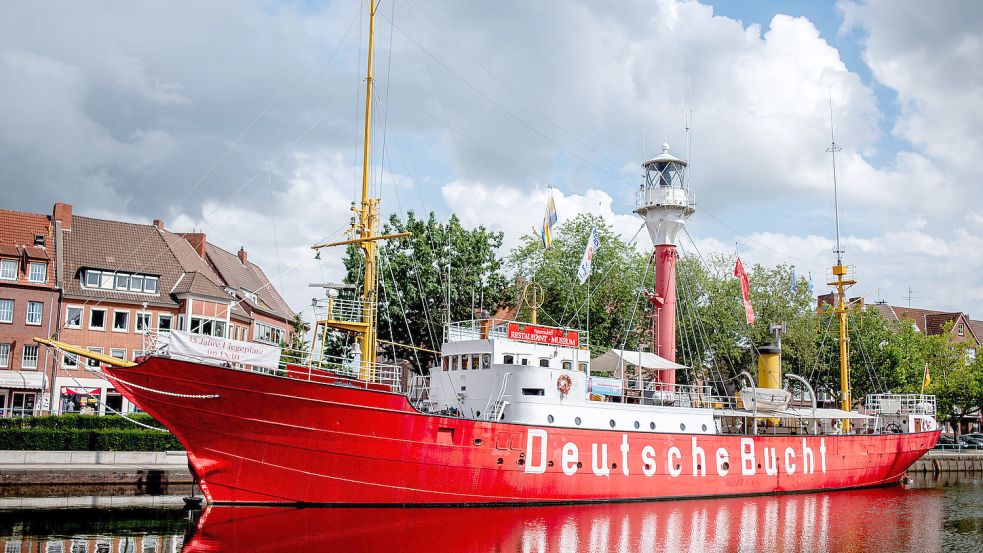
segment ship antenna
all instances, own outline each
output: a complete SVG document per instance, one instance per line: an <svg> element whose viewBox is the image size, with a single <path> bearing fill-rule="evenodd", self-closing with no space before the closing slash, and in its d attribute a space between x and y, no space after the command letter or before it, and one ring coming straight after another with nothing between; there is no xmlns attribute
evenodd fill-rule
<svg viewBox="0 0 983 553"><path fill-rule="evenodd" d="M832 170L834 190L834 210L836 241L836 249L834 252L837 257L837 265L841 265L843 252L840 242L840 232L838 216L838 189L836 173L836 161L835 154L843 149L835 142L833 122L833 112L831 96L830 93L829 100L830 127L831 139L831 143L826 151L831 154L832 160Z"/></svg>

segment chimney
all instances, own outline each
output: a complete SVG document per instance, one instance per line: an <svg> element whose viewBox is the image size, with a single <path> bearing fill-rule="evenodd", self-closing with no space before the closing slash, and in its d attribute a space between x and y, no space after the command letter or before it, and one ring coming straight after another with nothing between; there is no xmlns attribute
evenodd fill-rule
<svg viewBox="0 0 983 553"><path fill-rule="evenodd" d="M205 259L205 251L206 237L205 233L182 233L181 236L184 237L195 250L199 257Z"/></svg>
<svg viewBox="0 0 983 553"><path fill-rule="evenodd" d="M61 230L70 231L72 227L72 211L73 207L71 204L59 203L54 203L53 216L53 220L61 223Z"/></svg>
<svg viewBox="0 0 983 553"><path fill-rule="evenodd" d="M240 261L243 265L246 265L248 261L248 257L247 253L242 246L240 249L238 253L238 257Z"/></svg>
<svg viewBox="0 0 983 553"><path fill-rule="evenodd" d="M154 219L153 222L153 226L159 229L164 230L165 228L164 222L160 219Z"/></svg>

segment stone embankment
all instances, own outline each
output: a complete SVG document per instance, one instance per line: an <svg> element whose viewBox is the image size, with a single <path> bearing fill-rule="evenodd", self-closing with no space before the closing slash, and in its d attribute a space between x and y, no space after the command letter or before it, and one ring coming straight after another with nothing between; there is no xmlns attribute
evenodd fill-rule
<svg viewBox="0 0 983 553"><path fill-rule="evenodd" d="M0 486L47 485L133 485L143 488L152 489L175 484L190 484L192 480L185 452L102 452L80 451L22 451L0 450Z"/></svg>
<svg viewBox="0 0 983 553"><path fill-rule="evenodd" d="M924 456L913 464L909 472L927 473L966 472L983 473L983 450L964 450L953 449L949 450L931 450Z"/></svg>

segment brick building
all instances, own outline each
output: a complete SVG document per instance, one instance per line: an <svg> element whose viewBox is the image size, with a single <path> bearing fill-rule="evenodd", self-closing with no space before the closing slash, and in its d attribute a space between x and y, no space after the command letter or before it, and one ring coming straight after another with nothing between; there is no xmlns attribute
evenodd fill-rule
<svg viewBox="0 0 983 553"><path fill-rule="evenodd" d="M896 326L900 324L911 324L916 331L928 335L938 335L946 332L947 325L951 325L948 331L953 343L958 343L964 347L968 359L975 359L980 347L983 343L983 321L973 321L967 314L960 312L951 312L907 307L891 306L881 302L873 305L889 323Z"/></svg>
<svg viewBox="0 0 983 553"><path fill-rule="evenodd" d="M237 255L207 242L203 233L178 234L167 231L159 219L151 225L105 220L74 215L71 205L55 204L52 217L21 213L21 219L47 224L47 250L35 246L31 253L53 266L44 284L15 281L0 288L0 299L19 299L12 290L24 288L34 294L48 293L45 315L40 326L19 330L32 336L51 336L98 353L136 361L154 342L157 334L177 329L220 337L275 344L288 339L294 314L259 267L249 262L244 249ZM67 353L55 355L43 346L37 351L52 358L48 361L49 373L42 397L35 397L35 412L49 412L46 401L51 397L50 412L125 413L133 409L97 370L97 364ZM0 343L14 342L13 323L9 334L0 326ZM1 405L12 405L12 398ZM23 338L17 338L18 349Z"/></svg>
<svg viewBox="0 0 983 553"><path fill-rule="evenodd" d="M0 210L0 416L31 414L40 408L41 393L50 377L54 364L54 354L33 341L34 336L48 336L56 323L59 297L53 283L54 277L51 265L53 248L51 219L44 215L5 210Z"/></svg>

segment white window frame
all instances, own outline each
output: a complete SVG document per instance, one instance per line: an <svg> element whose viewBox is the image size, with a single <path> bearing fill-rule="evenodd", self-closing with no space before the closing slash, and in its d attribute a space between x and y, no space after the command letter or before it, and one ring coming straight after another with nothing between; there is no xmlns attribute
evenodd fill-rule
<svg viewBox="0 0 983 553"><path fill-rule="evenodd" d="M18 263L17 259L3 258L0 261L0 279L7 280L16 281L18 277ZM9 267L13 267L13 275L9 276L5 273Z"/></svg>
<svg viewBox="0 0 983 553"><path fill-rule="evenodd" d="M78 305L66 305L65 322L65 328L76 329L82 328L82 321L85 315L85 311L84 306ZM70 323L71 319L70 312L71 309L75 309L79 310L79 314L78 323L74 325Z"/></svg>
<svg viewBox="0 0 983 553"><path fill-rule="evenodd" d="M90 312L87 326L89 330L92 330L104 332L106 329L108 310L104 308L94 308L94 307L89 310ZM92 325L92 313L98 311L103 312L103 327L96 327Z"/></svg>
<svg viewBox="0 0 983 553"><path fill-rule="evenodd" d="M103 354L105 350L101 347L93 347L91 346L86 348L89 351L93 353ZM99 362L93 359L87 359L86 362L89 367L98 368L99 366Z"/></svg>
<svg viewBox="0 0 983 553"><path fill-rule="evenodd" d="M253 339L255 342L267 344L277 345L286 339L286 331L280 327L257 321L254 324ZM269 329L272 340L265 338L265 329ZM278 335L281 340L274 340Z"/></svg>
<svg viewBox="0 0 983 553"><path fill-rule="evenodd" d="M80 362L79 355L68 352L62 352L62 360L61 364L63 368L78 370L79 366L79 360ZM74 359L74 364L67 361L70 359Z"/></svg>
<svg viewBox="0 0 983 553"><path fill-rule="evenodd" d="M112 331L119 333L129 333L130 324L130 310L120 309L115 309L114 307L113 312ZM119 313L126 313L126 321L125 328L120 329L116 327L116 315Z"/></svg>
<svg viewBox="0 0 983 553"><path fill-rule="evenodd" d="M44 262L30 262L28 266L29 267L28 276L28 281L32 283L45 283L47 280L47 272L48 264ZM42 269L40 279L35 279L35 269L39 265Z"/></svg>
<svg viewBox="0 0 983 553"><path fill-rule="evenodd" d="M82 279L82 283L83 287L88 288L99 288L101 281L101 271L91 269L87 269L83 272ZM97 280L97 283L93 285L89 283L89 277L91 276Z"/></svg>
<svg viewBox="0 0 983 553"><path fill-rule="evenodd" d="M124 273L116 273L114 280L114 289L118 290L127 291L129 290L130 277L131 275ZM121 281L125 278L125 285L121 285Z"/></svg>
<svg viewBox="0 0 983 553"><path fill-rule="evenodd" d="M158 294L159 288L159 277L155 276L144 275L144 281L143 292L149 294ZM148 284L153 281L153 291L150 292Z"/></svg>
<svg viewBox="0 0 983 553"><path fill-rule="evenodd" d="M9 299L3 298L5 299L0 299L0 302L10 302L10 307L9 318L0 318L0 323L13 323L13 318L15 307L15 300ZM0 314L4 311L0 310Z"/></svg>
<svg viewBox="0 0 983 553"><path fill-rule="evenodd" d="M43 320L44 310L44 303L36 301L28 301L25 319L25 324L29 326L41 326ZM37 313L38 316L36 322L31 322L32 308L32 307L39 306Z"/></svg>
<svg viewBox="0 0 983 553"><path fill-rule="evenodd" d="M39 359L40 353L39 346L35 345L29 345L25 344L22 349L22 358L21 369L38 369ZM27 353L30 348L34 351L33 361L33 365L28 363L28 357Z"/></svg>
<svg viewBox="0 0 983 553"><path fill-rule="evenodd" d="M127 354L127 350L123 348L110 348L110 356L125 360L127 359L126 354Z"/></svg>
<svg viewBox="0 0 983 553"><path fill-rule="evenodd" d="M168 320L168 328L163 330L169 331L174 329L174 319L173 314L158 313L158 319L157 330L161 332L161 322L164 318Z"/></svg>
<svg viewBox="0 0 983 553"><path fill-rule="evenodd" d="M143 288L145 277L146 276L136 274L130 275L130 283L129 290L132 292L138 292L143 293ZM134 283L139 279L139 286L134 288Z"/></svg>
<svg viewBox="0 0 983 553"><path fill-rule="evenodd" d="M142 332L151 330L153 318L153 312L148 312L139 311L135 313L134 324L134 332Z"/></svg>
<svg viewBox="0 0 983 553"><path fill-rule="evenodd" d="M11 343L0 343L0 368L8 368L10 365L10 361Z"/></svg>
<svg viewBox="0 0 983 553"><path fill-rule="evenodd" d="M138 357L142 356L146 353L145 352L141 350L133 350L132 355L132 360L135 361Z"/></svg>

